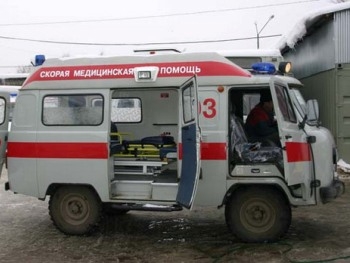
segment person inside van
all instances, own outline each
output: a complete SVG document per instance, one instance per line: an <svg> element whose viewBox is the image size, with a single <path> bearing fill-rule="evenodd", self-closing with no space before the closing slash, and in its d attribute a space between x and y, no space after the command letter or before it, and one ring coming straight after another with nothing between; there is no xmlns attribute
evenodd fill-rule
<svg viewBox="0 0 350 263"><path fill-rule="evenodd" d="M245 129L250 141L260 141L263 145L270 146L281 146L278 131L277 123L274 117L274 112L273 103L271 95L269 91L263 91L260 96L260 102L252 109L248 115L245 125Z"/></svg>

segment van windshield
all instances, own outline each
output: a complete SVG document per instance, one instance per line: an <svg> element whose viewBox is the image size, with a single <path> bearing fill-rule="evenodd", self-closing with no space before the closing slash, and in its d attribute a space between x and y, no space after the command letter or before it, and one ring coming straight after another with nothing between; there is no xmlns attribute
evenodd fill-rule
<svg viewBox="0 0 350 263"><path fill-rule="evenodd" d="M297 109L298 115L302 118L305 116L306 112L306 104L305 100L302 95L299 89L294 87L291 90L291 92L295 98L295 100L293 100L293 103L296 109Z"/></svg>

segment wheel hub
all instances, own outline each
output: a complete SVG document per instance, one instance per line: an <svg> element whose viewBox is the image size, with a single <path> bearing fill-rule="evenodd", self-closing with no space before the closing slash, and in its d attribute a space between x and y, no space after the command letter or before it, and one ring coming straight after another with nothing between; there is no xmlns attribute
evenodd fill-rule
<svg viewBox="0 0 350 263"><path fill-rule="evenodd" d="M62 204L62 214L65 219L66 220L72 224L78 224L86 219L86 218L89 214L89 207L88 205L81 196L72 195L68 197L67 197Z"/></svg>
<svg viewBox="0 0 350 263"><path fill-rule="evenodd" d="M76 202L70 202L68 206L69 206L69 209L71 213L76 215L82 212L82 205L78 202L74 201Z"/></svg>
<svg viewBox="0 0 350 263"><path fill-rule="evenodd" d="M272 207L268 204L259 200L250 201L246 203L241 211L241 220L243 224L248 229L253 232L263 232L273 226L275 219L275 212Z"/></svg>
<svg viewBox="0 0 350 263"><path fill-rule="evenodd" d="M250 213L249 211L247 212L251 214L253 219L257 221L262 221L264 217L265 212L259 207L254 207Z"/></svg>

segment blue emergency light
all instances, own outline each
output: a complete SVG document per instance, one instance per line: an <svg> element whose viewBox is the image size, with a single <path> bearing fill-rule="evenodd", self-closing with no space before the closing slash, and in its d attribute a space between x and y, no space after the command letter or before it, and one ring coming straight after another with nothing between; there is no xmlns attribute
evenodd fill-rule
<svg viewBox="0 0 350 263"><path fill-rule="evenodd" d="M255 73L266 74L274 74L276 72L276 68L274 64L273 63L265 62L257 62L252 65L252 69Z"/></svg>
<svg viewBox="0 0 350 263"><path fill-rule="evenodd" d="M45 55L36 55L35 57L35 61L34 66L41 66L45 61Z"/></svg>

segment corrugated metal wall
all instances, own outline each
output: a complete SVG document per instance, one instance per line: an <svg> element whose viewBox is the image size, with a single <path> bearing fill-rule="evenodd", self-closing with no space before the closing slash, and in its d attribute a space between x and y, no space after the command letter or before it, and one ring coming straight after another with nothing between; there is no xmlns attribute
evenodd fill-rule
<svg viewBox="0 0 350 263"><path fill-rule="evenodd" d="M337 88L336 92L337 98L337 102L336 106L337 110L337 140L338 150L341 158L342 158L348 163L350 163L350 64L345 64L343 63L341 68L336 69Z"/></svg>
<svg viewBox="0 0 350 263"><path fill-rule="evenodd" d="M301 79L305 86L302 92L306 100L307 99L317 99L319 103L320 117L321 125L329 129L333 135L337 145L340 158L344 159L348 163L350 163L350 64L342 63L342 68L338 68L318 73L306 78Z"/></svg>
<svg viewBox="0 0 350 263"><path fill-rule="evenodd" d="M303 78L334 68L336 64L346 63L350 63L350 9L344 10L334 13L334 20L331 20L315 31L311 35L307 37L293 49L282 55L286 58L284 59L293 62L294 73L297 78Z"/></svg>
<svg viewBox="0 0 350 263"><path fill-rule="evenodd" d="M311 99L317 99L319 104L320 115L320 119L322 126L326 127L331 131L334 136L337 134L336 111L336 106L335 77L335 71L333 68L332 70L324 71L306 78L300 79L305 86L302 92L306 100Z"/></svg>
<svg viewBox="0 0 350 263"><path fill-rule="evenodd" d="M302 92L306 99L310 99L314 98L318 100L320 108L320 118L322 125L330 130L334 136L338 147L339 154L346 162L350 163L350 9L334 13L333 19L324 24L320 27L315 29L312 33L291 50L284 54L285 59L293 62L294 75L304 83L306 87Z"/></svg>
<svg viewBox="0 0 350 263"><path fill-rule="evenodd" d="M293 72L296 78L302 78L310 76L314 74L334 68L335 54L334 32L333 19L325 24L311 35L305 38L302 42L295 46L295 50L289 50L289 52L284 54L283 55L286 61L291 61L293 66Z"/></svg>
<svg viewBox="0 0 350 263"><path fill-rule="evenodd" d="M344 10L342 11L336 12L334 17L335 37L335 63L350 63L350 10Z"/></svg>

